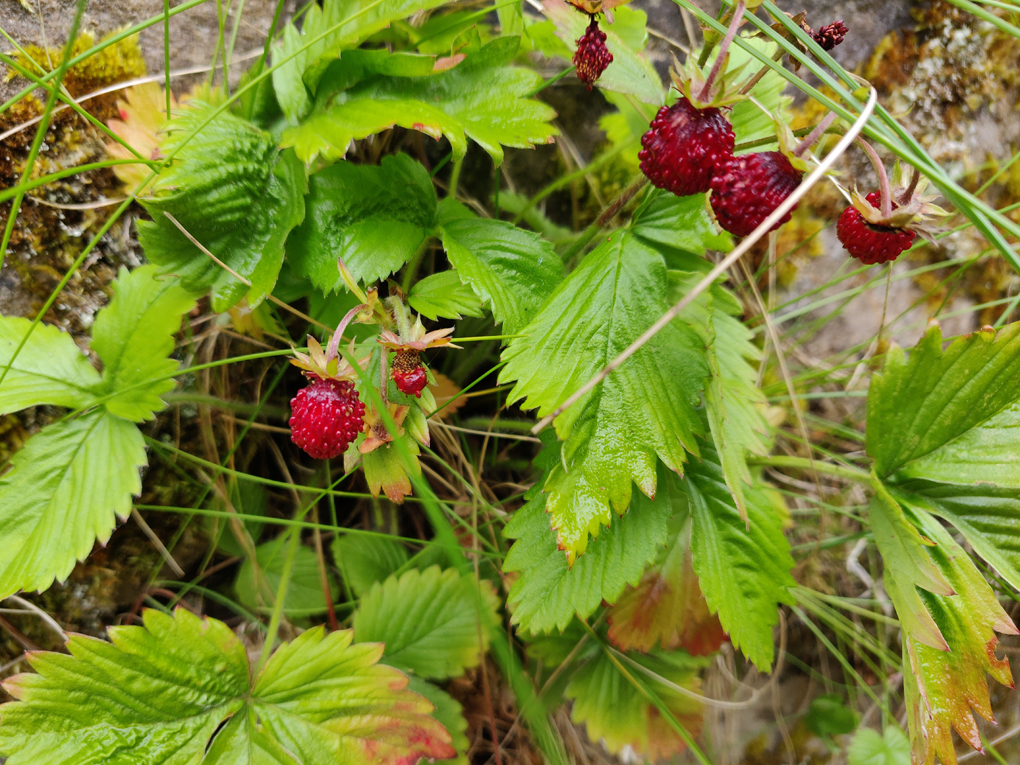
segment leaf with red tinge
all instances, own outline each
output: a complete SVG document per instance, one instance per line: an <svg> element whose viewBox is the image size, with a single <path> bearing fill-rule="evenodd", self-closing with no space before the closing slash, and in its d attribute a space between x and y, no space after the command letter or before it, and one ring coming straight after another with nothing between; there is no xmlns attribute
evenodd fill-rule
<svg viewBox="0 0 1020 765"><path fill-rule="evenodd" d="M141 762L151 765L173 765L202 762L206 765L331 765L340 761L412 765L422 758L449 758L455 754L448 731L429 714L433 707L427 699L406 689L408 678L397 670L378 664L383 646L371 643L352 645L351 631L337 631L326 635L322 627L313 628L278 649L253 680L244 646L224 623L179 609L172 616L152 609L144 612L144 627L111 627L109 642L79 635L69 637L69 655L41 651L28 656L37 674L21 674L4 682L4 688L18 700L0 706L0 754L11 765L70 765Z"/></svg>
<svg viewBox="0 0 1020 765"><path fill-rule="evenodd" d="M690 525L688 521L674 540L660 567L647 571L637 588L629 587L610 612L608 619L610 626L608 638L621 649L649 652L658 642L664 650L681 648L696 656L704 656L716 651L726 637L717 615L711 614L693 567L690 546Z"/></svg>
<svg viewBox="0 0 1020 765"><path fill-rule="evenodd" d="M912 513L923 533L936 543L928 551L933 563L954 590L955 595L943 596L921 590L917 592L927 611L938 625L949 650L938 650L918 640L904 619L904 679L911 738L916 762L934 763L936 754L944 765L953 765L957 762L952 737L954 727L964 741L979 751L983 744L971 711L976 712L989 721L993 719L986 677L987 673L1002 684L1014 687L1008 660L995 657L996 633L1020 634L967 554L938 522L923 510L914 508Z"/></svg>
<svg viewBox="0 0 1020 765"><path fill-rule="evenodd" d="M594 741L603 739L610 752L617 753L626 745L651 760L664 759L680 752L685 748L684 742L660 711L618 668L603 650L575 673L565 692L566 697L574 699L572 718L576 723L585 723L589 738ZM694 658L683 652L656 651L650 655L635 654L630 658L670 682L696 692L700 689L699 669L704 666L706 660ZM628 670L647 683L684 728L693 736L697 736L702 726L703 708L698 701L653 681L636 668L628 666Z"/></svg>

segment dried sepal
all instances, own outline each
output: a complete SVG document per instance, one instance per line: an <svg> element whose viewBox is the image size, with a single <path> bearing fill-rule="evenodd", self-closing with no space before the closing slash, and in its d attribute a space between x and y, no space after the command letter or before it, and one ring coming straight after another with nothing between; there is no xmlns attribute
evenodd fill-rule
<svg viewBox="0 0 1020 765"><path fill-rule="evenodd" d="M733 69L729 69L729 53L725 53L723 62L716 77L709 87L709 92L704 94L705 84L708 78L708 73L698 66L695 56L688 56L683 66L674 58L674 64L671 70L671 77L675 88L687 98L696 109L730 107L748 96L740 93L736 81L744 70L746 63Z"/></svg>

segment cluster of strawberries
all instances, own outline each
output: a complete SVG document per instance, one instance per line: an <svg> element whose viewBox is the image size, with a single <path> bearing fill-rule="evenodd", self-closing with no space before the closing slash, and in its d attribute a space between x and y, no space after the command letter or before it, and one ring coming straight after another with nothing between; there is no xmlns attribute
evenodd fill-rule
<svg viewBox="0 0 1020 765"><path fill-rule="evenodd" d="M733 17L730 31L721 43L712 71L706 76L690 56L683 70L674 73L674 84L680 95L674 105L661 107L641 141L640 169L654 186L680 196L710 192L708 200L718 225L736 236L748 236L771 215L798 186L809 165L809 149L824 127L795 146L789 129L779 126L779 150L735 155L735 135L725 113L746 96L767 69L760 72L738 88L730 82L738 72L726 72L727 49L741 21L738 13ZM840 214L836 234L849 254L867 264L890 262L912 246L916 232L926 236L925 213L937 210L919 195L916 179L894 197L879 162L877 168L884 191L852 195L853 203ZM579 77L590 88L614 59L606 47L607 34L599 30L595 14L580 40L573 60ZM820 47L827 52L842 42L849 29L839 20L813 31L799 16L795 18ZM794 207L771 225L771 231L790 220Z"/></svg>

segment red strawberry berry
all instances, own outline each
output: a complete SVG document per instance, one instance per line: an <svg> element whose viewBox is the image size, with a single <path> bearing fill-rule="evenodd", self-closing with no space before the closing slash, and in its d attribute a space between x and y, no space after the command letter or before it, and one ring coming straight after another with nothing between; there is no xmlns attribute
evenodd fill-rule
<svg viewBox="0 0 1020 765"><path fill-rule="evenodd" d="M710 184L712 191L710 201L717 220L723 229L737 236L746 236L753 232L794 190L800 183L802 173L794 168L786 156L779 152L761 152L731 157L718 165ZM774 230L790 220L792 209L770 229Z"/></svg>
<svg viewBox="0 0 1020 765"><path fill-rule="evenodd" d="M684 196L708 191L715 166L732 156L735 139L731 125L717 107L695 108L686 97L682 95L672 107L661 107L641 142L643 147L639 154L640 168L654 186L667 190L679 196Z"/></svg>
<svg viewBox="0 0 1020 765"><path fill-rule="evenodd" d="M830 24L820 27L818 31L812 34L813 39L824 51L829 51L842 42L849 29L844 25L842 20L838 20Z"/></svg>
<svg viewBox="0 0 1020 765"><path fill-rule="evenodd" d="M869 223L855 207L849 205L841 214L837 223L837 237L852 257L857 258L863 263L869 265L894 261L904 251L910 248L915 238L915 233L909 230ZM865 199L877 209L881 203L880 192L870 192ZM893 208L899 207L894 201Z"/></svg>
<svg viewBox="0 0 1020 765"><path fill-rule="evenodd" d="M613 55L609 52L605 42L608 36L599 29L596 18L592 14L590 23L582 37L576 41L577 47L573 60L578 78L586 84L589 91L605 70L613 60Z"/></svg>
<svg viewBox="0 0 1020 765"><path fill-rule="evenodd" d="M422 392L427 384L427 374L420 361L419 353L414 350L401 350L394 355L391 367L391 376L398 390L406 395L412 395L420 398Z"/></svg>
<svg viewBox="0 0 1020 765"><path fill-rule="evenodd" d="M362 430L365 407L351 381L316 378L306 387L300 390L291 402L292 415L289 422L292 441L314 458L319 459L334 458L344 453Z"/></svg>

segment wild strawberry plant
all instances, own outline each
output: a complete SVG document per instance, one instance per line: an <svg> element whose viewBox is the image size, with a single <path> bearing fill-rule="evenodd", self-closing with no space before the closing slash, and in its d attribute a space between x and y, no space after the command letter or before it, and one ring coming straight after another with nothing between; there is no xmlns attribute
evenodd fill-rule
<svg viewBox="0 0 1020 765"><path fill-rule="evenodd" d="M272 45L232 90L222 84L180 101L151 88L128 95L111 154L144 167L120 171L148 217L135 225L148 265L119 271L84 352L71 335L38 319L0 317L0 415L45 405L65 412L26 441L0 476L0 597L51 588L134 513L179 577L143 591L142 626L111 626L108 640L72 635L64 653L30 653L30 671L4 681L12 700L0 707L0 754L10 763L282 763L468 761L472 742L450 679L480 674L487 699L498 667L534 744L549 762L569 761L554 715L561 706L610 752L660 760L683 752L705 764L716 743L701 731L711 698L701 680L724 649L767 675L785 658L788 621L797 620L832 651L847 675L888 717L883 734L862 726L847 749L850 762L956 763L952 730L975 749L984 746L973 713L992 719L987 676L1012 687L1009 663L996 652L997 634L1019 634L1000 600L1019 591L1017 449L1020 349L1016 323L944 341L935 325L909 353L879 336L869 390L860 455L812 445L799 402L812 376L792 381L750 262L754 243L775 236L828 166L856 140L876 171L877 192L833 176L850 201L835 225L840 243L864 265L894 261L947 215L925 191L929 182L1015 266L1016 224L959 185L877 104L875 92L827 55L850 31L838 20L814 28L767 2L737 3L712 19L686 0L676 2L702 24L703 41L664 87L645 57L645 15L611 0L513 2L480 11L439 0L327 0L273 31ZM617 109L601 121L613 146L604 154L632 175L583 231L567 231L514 191L479 200L462 189L473 143L499 173L507 148L528 149L558 138L539 62L559 60ZM868 498L851 535L876 549L890 614L818 591L797 564L786 481L801 476L799 502L835 482ZM205 561L186 571L172 557L183 530L164 546L135 508L146 466L168 465L202 487L188 507L146 507L204 519ZM210 372L266 364L241 387L225 441L199 411L205 458L177 445L163 413L191 396L204 407L233 404L208 395ZM849 733L858 722L838 697L820 696L804 721L822 736ZM791 131L789 81L828 111L809 129ZM196 356L201 321L238 340L249 352ZM502 395L483 430L453 424L474 395ZM901 655L834 607L899 629ZM789 417L762 389L771 354L777 352ZM23 185L0 194L15 219L38 153L25 160ZM70 67L70 45L52 76L34 78L53 94ZM202 583L215 556L232 577L220 590ZM292 518L283 518L268 490L290 492ZM850 629L858 648L841 652L831 640ZM873 678L901 672L902 688L861 677L865 665ZM897 158L892 182L873 143ZM224 610L198 617L198 592ZM518 439L492 459L490 438ZM282 416L279 389L285 378L294 394ZM796 66L816 75L825 93L799 77ZM909 741L891 719L902 707ZM370 523L343 518L371 507ZM468 439L484 437L476 463ZM490 707L490 747L500 736ZM768 344L752 321L762 311Z"/></svg>

